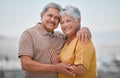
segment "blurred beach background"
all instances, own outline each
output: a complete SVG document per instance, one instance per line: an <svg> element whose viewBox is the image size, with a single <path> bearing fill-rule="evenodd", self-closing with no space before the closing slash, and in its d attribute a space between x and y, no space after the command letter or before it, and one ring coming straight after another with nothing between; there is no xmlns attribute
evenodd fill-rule
<svg viewBox="0 0 120 78"><path fill-rule="evenodd" d="M38 22L40 21L40 13L45 5L50 2L54 2L59 4L63 7L65 7L67 5L71 5L75 6L79 8L81 12L82 26L82 27L87 26L90 30L92 34L92 39L96 49L97 62L97 66L98 78L120 78L120 0L57 0L59 1L55 0L0 0L0 78L24 78L24 72L22 72L21 68L20 61L17 54L18 54L18 43L20 36L24 30L33 26ZM57 31L61 31L60 25L56 30Z"/></svg>

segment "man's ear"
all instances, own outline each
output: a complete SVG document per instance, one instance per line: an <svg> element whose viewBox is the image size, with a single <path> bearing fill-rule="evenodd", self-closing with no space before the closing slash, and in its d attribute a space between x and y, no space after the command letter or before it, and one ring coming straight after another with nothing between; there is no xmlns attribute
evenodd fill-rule
<svg viewBox="0 0 120 78"><path fill-rule="evenodd" d="M43 11L42 13L41 11L40 16L43 17L44 15Z"/></svg>

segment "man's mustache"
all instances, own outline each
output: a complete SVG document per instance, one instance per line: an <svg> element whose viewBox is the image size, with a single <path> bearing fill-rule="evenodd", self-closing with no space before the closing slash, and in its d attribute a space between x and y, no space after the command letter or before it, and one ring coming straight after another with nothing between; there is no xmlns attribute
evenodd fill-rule
<svg viewBox="0 0 120 78"><path fill-rule="evenodd" d="M55 25L55 22L51 21L47 22L50 23L54 25Z"/></svg>

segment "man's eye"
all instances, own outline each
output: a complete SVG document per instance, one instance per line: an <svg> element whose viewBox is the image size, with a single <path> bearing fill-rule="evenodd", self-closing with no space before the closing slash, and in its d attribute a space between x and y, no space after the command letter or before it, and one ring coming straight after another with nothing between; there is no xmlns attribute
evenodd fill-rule
<svg viewBox="0 0 120 78"><path fill-rule="evenodd" d="M52 17L52 15L50 14L47 15L50 17Z"/></svg>
<svg viewBox="0 0 120 78"><path fill-rule="evenodd" d="M55 17L55 19L59 20L59 17Z"/></svg>

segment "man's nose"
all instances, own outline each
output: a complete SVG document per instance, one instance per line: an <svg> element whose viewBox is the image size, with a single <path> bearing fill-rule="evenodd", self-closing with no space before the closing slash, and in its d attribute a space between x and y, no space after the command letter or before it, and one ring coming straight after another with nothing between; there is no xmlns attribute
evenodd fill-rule
<svg viewBox="0 0 120 78"><path fill-rule="evenodd" d="M51 21L55 21L55 18L53 17L52 16Z"/></svg>

